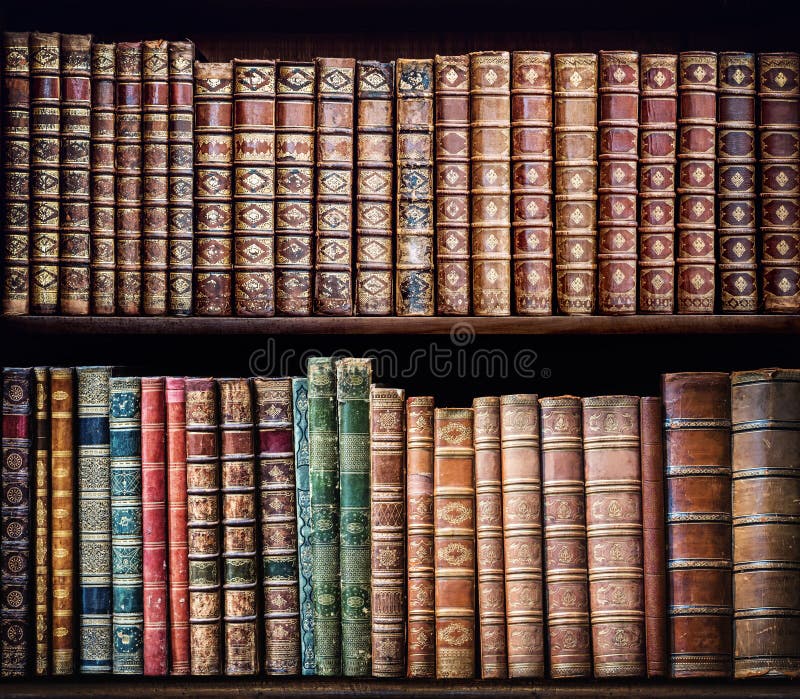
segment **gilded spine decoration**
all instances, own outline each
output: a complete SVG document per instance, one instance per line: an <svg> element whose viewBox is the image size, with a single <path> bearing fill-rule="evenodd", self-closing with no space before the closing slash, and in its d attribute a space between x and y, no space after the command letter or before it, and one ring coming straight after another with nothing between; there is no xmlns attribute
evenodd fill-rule
<svg viewBox="0 0 800 699"><path fill-rule="evenodd" d="M50 566L50 485L49 481L50 451L50 405L49 372L46 367L36 367L34 371L35 383L35 407L33 433L35 441L35 538L33 551L35 558L35 672L37 676L48 675L50 667L50 593L51 589Z"/></svg>

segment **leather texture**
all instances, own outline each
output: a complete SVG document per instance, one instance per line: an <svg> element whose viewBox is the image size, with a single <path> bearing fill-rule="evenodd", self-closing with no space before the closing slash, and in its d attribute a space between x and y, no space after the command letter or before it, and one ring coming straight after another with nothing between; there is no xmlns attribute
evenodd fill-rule
<svg viewBox="0 0 800 699"><path fill-rule="evenodd" d="M35 642L35 676L49 675L51 638L50 595L51 591L50 534L50 446L51 441L49 373L48 367L34 367L35 390L35 411L33 417L33 434L35 457L34 485L35 489L35 537L32 550L35 559L34 580L35 608L34 636Z"/></svg>

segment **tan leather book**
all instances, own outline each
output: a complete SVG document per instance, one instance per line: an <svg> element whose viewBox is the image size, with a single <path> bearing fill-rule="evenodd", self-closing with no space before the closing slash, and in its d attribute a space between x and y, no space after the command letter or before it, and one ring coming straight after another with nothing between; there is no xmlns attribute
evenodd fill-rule
<svg viewBox="0 0 800 699"><path fill-rule="evenodd" d="M35 671L36 676L48 675L51 665L51 636L50 631L51 619L50 615L51 595L50 520L51 493L50 486L50 453L51 435L49 371L47 367L35 367L35 405L33 430L35 461L35 536L33 549L35 564L34 586L35 590L35 646L36 650Z"/></svg>

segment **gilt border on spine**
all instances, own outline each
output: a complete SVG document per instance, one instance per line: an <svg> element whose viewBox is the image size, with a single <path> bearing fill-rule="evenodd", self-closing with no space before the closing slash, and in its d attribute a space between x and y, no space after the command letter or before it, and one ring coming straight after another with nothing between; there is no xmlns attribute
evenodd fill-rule
<svg viewBox="0 0 800 699"><path fill-rule="evenodd" d="M50 404L49 371L47 367L35 367L34 371L35 381L35 406L33 436L35 443L35 511L35 538L33 551L35 558L35 643L36 647L35 674L40 676L49 674L51 641L50 636L51 621L50 616L51 590L50 531L50 503L51 499L50 482Z"/></svg>

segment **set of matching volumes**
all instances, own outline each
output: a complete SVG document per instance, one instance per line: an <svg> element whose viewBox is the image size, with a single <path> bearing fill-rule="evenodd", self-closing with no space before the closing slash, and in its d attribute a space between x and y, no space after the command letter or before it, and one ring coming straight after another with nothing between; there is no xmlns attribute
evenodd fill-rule
<svg viewBox="0 0 800 699"><path fill-rule="evenodd" d="M544 51L493 51L386 62L324 57L312 62L238 59L223 63L196 62L191 41L95 43L86 35L6 33L3 66L4 314L265 316L630 314L797 313L800 309L800 56L795 53L691 52L643 55L629 51L552 55Z"/></svg>

